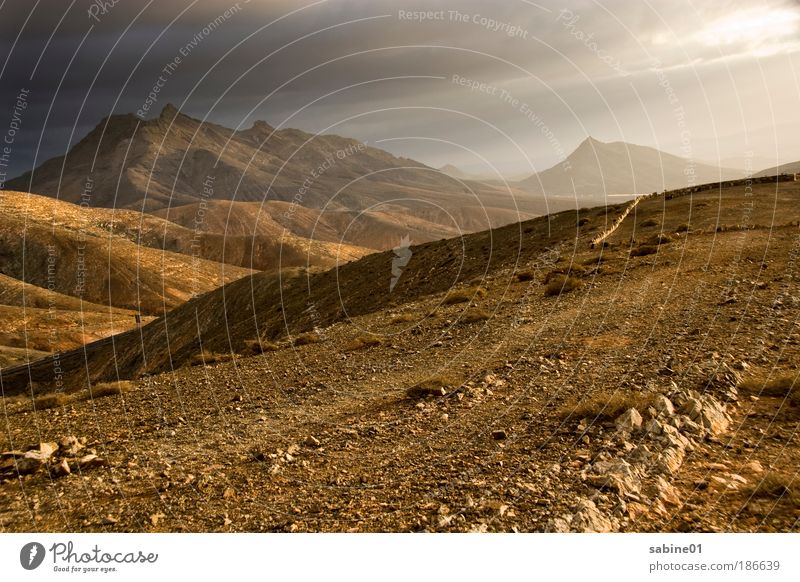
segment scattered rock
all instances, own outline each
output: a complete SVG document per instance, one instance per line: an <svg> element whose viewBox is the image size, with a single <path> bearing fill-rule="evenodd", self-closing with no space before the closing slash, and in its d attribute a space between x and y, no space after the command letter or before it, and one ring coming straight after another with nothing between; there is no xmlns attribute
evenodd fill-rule
<svg viewBox="0 0 800 582"><path fill-rule="evenodd" d="M670 416L674 415L675 411L674 405L670 399L663 395L657 395L654 400L653 406L657 412L666 416Z"/></svg>
<svg viewBox="0 0 800 582"><path fill-rule="evenodd" d="M492 431L491 435L494 440L504 440L507 438L507 434L505 430L499 429L500 430L496 430Z"/></svg>
<svg viewBox="0 0 800 582"><path fill-rule="evenodd" d="M587 500L581 500L578 505L578 509L570 521L570 530L583 533L604 533L614 531L615 525L610 518L606 517L597 507L594 502Z"/></svg>
<svg viewBox="0 0 800 582"><path fill-rule="evenodd" d="M631 433L641 428L643 419L640 413L635 408L631 408L616 419L615 424L619 432L626 432Z"/></svg>

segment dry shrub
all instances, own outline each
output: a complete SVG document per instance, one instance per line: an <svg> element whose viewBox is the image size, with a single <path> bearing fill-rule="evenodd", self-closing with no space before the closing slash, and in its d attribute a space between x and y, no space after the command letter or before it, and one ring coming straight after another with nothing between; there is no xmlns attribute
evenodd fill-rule
<svg viewBox="0 0 800 582"><path fill-rule="evenodd" d="M603 421L614 420L630 408L635 408L640 412L644 411L655 401L653 396L635 392L622 392L618 391L610 394L597 394L561 407L560 412L560 417L586 418L595 419Z"/></svg>
<svg viewBox="0 0 800 582"><path fill-rule="evenodd" d="M318 343L322 341L321 335L315 332L307 332L299 335L294 339L293 344L295 347Z"/></svg>
<svg viewBox="0 0 800 582"><path fill-rule="evenodd" d="M446 395L449 389L454 389L461 386L461 381L451 376L440 375L436 375L412 386L408 388L406 392L408 397L417 399L429 396L442 396Z"/></svg>
<svg viewBox="0 0 800 582"><path fill-rule="evenodd" d="M658 253L658 249L656 246L648 245L641 245L638 247L630 250L630 257L638 257L650 255Z"/></svg>
<svg viewBox="0 0 800 582"><path fill-rule="evenodd" d="M579 277L585 275L587 270L581 265L573 262L572 264L554 269L547 273L544 279L544 283L546 284L557 278L565 276Z"/></svg>
<svg viewBox="0 0 800 582"><path fill-rule="evenodd" d="M412 314L406 313L405 314L401 314L393 316L390 321L391 324L407 323L415 320L415 318Z"/></svg>
<svg viewBox="0 0 800 582"><path fill-rule="evenodd" d="M260 340L257 339L253 340L245 340L244 345L245 343L246 352L249 353L258 355L259 354L276 351L280 348L278 345L272 342L265 340Z"/></svg>
<svg viewBox="0 0 800 582"><path fill-rule="evenodd" d="M800 493L797 486L792 477L781 473L771 471L766 473L754 486L750 492L752 497L759 498L789 499L800 505Z"/></svg>
<svg viewBox="0 0 800 582"><path fill-rule="evenodd" d="M443 302L445 305L449 305L467 302L471 301L475 298L482 298L486 296L486 290L481 287L470 287L465 289L453 290L448 293Z"/></svg>
<svg viewBox="0 0 800 582"><path fill-rule="evenodd" d="M46 394L36 397L33 401L33 410L41 410L59 407L62 407L71 402L71 397L64 393L58 392L60 393L52 393Z"/></svg>
<svg viewBox="0 0 800 582"><path fill-rule="evenodd" d="M127 393L131 391L135 388L132 382L128 381L117 381L113 382L101 383L89 388L87 396L89 398L96 398Z"/></svg>
<svg viewBox="0 0 800 582"><path fill-rule="evenodd" d="M545 296L555 296L570 292L581 287L581 281L573 277L562 275L556 275L548 282L544 292Z"/></svg>
<svg viewBox="0 0 800 582"><path fill-rule="evenodd" d="M532 271L522 271L516 274L516 278L518 282L526 282L534 280L535 276Z"/></svg>
<svg viewBox="0 0 800 582"><path fill-rule="evenodd" d="M206 365L230 361L234 357L229 353L222 353L209 352L204 350L192 357L191 362L192 366Z"/></svg>
<svg viewBox="0 0 800 582"><path fill-rule="evenodd" d="M668 236L662 233L654 235L646 240L644 244L652 246L656 246L664 244L668 244L672 242L672 239Z"/></svg>
<svg viewBox="0 0 800 582"><path fill-rule="evenodd" d="M745 392L776 397L787 398L793 404L800 405L800 375L796 373L792 374L785 374L771 380L766 380L760 377L753 377L747 378L740 382L737 387Z"/></svg>
<svg viewBox="0 0 800 582"><path fill-rule="evenodd" d="M469 308L464 314L461 318L461 322L467 324L479 322L484 321L490 319L490 314L484 310L480 308Z"/></svg>
<svg viewBox="0 0 800 582"><path fill-rule="evenodd" d="M344 351L353 351L369 347L377 346L382 344L381 338L373 334L364 334L355 338L344 347Z"/></svg>

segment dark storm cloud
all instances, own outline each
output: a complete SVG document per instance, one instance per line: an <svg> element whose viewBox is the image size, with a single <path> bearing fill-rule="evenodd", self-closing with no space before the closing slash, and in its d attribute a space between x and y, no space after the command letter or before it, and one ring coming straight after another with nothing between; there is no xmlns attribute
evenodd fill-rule
<svg viewBox="0 0 800 582"><path fill-rule="evenodd" d="M702 157L714 156L713 136L762 129L792 115L798 92L790 71L797 66L797 4L777 1L759 10L737 2L657 2L650 7L621 1L570 3L569 7L519 0L497 3L476 0L272 2L219 0L159 1L128 0L66 3L8 0L0 10L2 60L8 57L0 84L0 130L10 120L21 89L29 90L28 104L10 156L10 175L63 152L108 114L148 109L149 116L171 101L191 115L232 126L248 126L258 117L272 124L351 135L433 164L452 161L478 170L484 157L505 172L522 172L554 163L588 134L607 140L622 139L678 151L682 132L675 115L675 99L684 108ZM157 88L156 100L147 98Z"/></svg>

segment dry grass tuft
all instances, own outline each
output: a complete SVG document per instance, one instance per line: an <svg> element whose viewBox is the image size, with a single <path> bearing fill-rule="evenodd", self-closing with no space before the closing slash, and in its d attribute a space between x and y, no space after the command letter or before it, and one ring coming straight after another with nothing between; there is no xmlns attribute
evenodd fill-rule
<svg viewBox="0 0 800 582"><path fill-rule="evenodd" d="M646 240L644 244L652 246L658 246L664 244L668 244L672 242L672 239L668 236L662 233L651 236Z"/></svg>
<svg viewBox="0 0 800 582"><path fill-rule="evenodd" d="M650 245L641 245L638 247L630 250L630 257L638 257L650 255L658 253L658 247Z"/></svg>
<svg viewBox="0 0 800 582"><path fill-rule="evenodd" d="M295 338L292 345L296 347L301 346L322 342L322 336L315 332L307 332L299 335Z"/></svg>
<svg viewBox="0 0 800 582"><path fill-rule="evenodd" d="M406 393L409 398L419 399L429 396L443 396L447 394L449 389L454 389L460 387L462 382L454 377L442 375L436 375L412 386L407 389Z"/></svg>
<svg viewBox="0 0 800 582"><path fill-rule="evenodd" d="M246 352L249 353L258 355L259 354L276 351L280 348L278 345L272 342L265 340L245 340L244 345L245 343Z"/></svg>
<svg viewBox="0 0 800 582"><path fill-rule="evenodd" d="M581 281L573 277L562 275L556 275L550 279L545 288L544 293L545 296L556 296L573 291L581 287Z"/></svg>
<svg viewBox="0 0 800 582"><path fill-rule="evenodd" d="M133 383L125 380L98 384L89 388L87 392L87 398L97 398L107 396L124 394L132 391L135 387Z"/></svg>
<svg viewBox="0 0 800 582"><path fill-rule="evenodd" d="M476 298L478 299L486 297L486 290L481 287L470 287L465 289L453 290L449 292L443 301L444 305L450 305L467 302L471 301Z"/></svg>
<svg viewBox="0 0 800 582"><path fill-rule="evenodd" d="M233 355L229 353L216 353L203 350L203 351L191 358L191 366L207 365L229 361L233 359Z"/></svg>
<svg viewBox="0 0 800 582"><path fill-rule="evenodd" d="M614 420L630 408L635 408L641 413L651 406L654 400L653 396L635 392L622 392L618 391L611 394L599 394L593 395L583 400L575 401L560 407L560 415L563 419L567 417L578 418L587 418L605 421Z"/></svg>
<svg viewBox="0 0 800 582"><path fill-rule="evenodd" d="M578 263L573 262L569 265L557 268L547 273L544 279L545 284L549 283L553 280L562 276L579 277L586 274L587 269Z"/></svg>
<svg viewBox="0 0 800 582"><path fill-rule="evenodd" d="M488 320L491 317L489 313L484 310L480 308L475 307L467 310L463 315L460 320L462 323L469 324Z"/></svg>
<svg viewBox="0 0 800 582"><path fill-rule="evenodd" d="M412 314L406 313L393 316L390 321L391 324L408 323L413 321L416 319Z"/></svg>
<svg viewBox="0 0 800 582"><path fill-rule="evenodd" d="M380 337L376 335L366 333L355 338L344 347L344 351L353 351L369 347L377 346L382 344L382 341Z"/></svg>
<svg viewBox="0 0 800 582"><path fill-rule="evenodd" d="M759 498L787 499L791 500L797 504L800 504L800 492L797 485L792 477L781 473L771 471L764 474L764 476L755 484L750 493L752 497Z"/></svg>
<svg viewBox="0 0 800 582"><path fill-rule="evenodd" d="M33 410L44 410L58 407L62 407L71 402L72 398L67 394L59 392L60 393L54 393L46 394L36 397L33 401Z"/></svg>
<svg viewBox="0 0 800 582"><path fill-rule="evenodd" d="M747 393L776 397L787 398L792 404L800 406L800 374L796 373L792 374L785 374L771 380L767 380L761 377L749 377L740 382L737 387Z"/></svg>
<svg viewBox="0 0 800 582"><path fill-rule="evenodd" d="M535 276L532 271L522 271L516 274L516 278L518 282L526 282L534 280Z"/></svg>

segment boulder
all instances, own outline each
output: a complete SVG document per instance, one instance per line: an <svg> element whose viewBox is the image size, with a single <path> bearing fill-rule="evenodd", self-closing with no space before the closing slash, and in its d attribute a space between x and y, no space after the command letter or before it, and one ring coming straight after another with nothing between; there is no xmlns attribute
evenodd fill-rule
<svg viewBox="0 0 800 582"><path fill-rule="evenodd" d="M619 432L626 432L631 433L641 428L643 419L640 413L635 408L631 408L616 419L615 424Z"/></svg>
<svg viewBox="0 0 800 582"><path fill-rule="evenodd" d="M584 533L604 533L614 531L615 527L614 522L599 511L594 502L587 500L583 500L579 502L578 509L570 521L570 527L572 531Z"/></svg>

